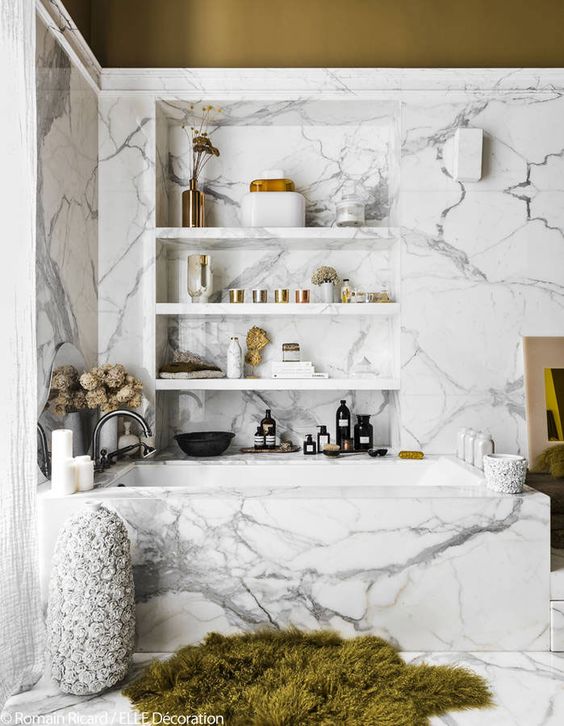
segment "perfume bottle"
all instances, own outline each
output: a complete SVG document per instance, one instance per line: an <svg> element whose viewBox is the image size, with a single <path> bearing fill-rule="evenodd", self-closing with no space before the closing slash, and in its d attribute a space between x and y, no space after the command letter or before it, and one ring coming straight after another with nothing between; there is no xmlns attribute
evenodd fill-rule
<svg viewBox="0 0 564 726"><path fill-rule="evenodd" d="M312 434L307 434L306 438L303 445L303 451L304 455L316 455L316 443L313 439Z"/></svg>
<svg viewBox="0 0 564 726"><path fill-rule="evenodd" d="M317 448L318 452L322 453L324 446L330 443L330 435L327 431L326 425L318 425L319 430L317 434Z"/></svg>
<svg viewBox="0 0 564 726"><path fill-rule="evenodd" d="M276 424L274 420L271 416L271 410L267 408L265 417L262 420L260 425L265 437L265 447L270 449L274 449L276 445Z"/></svg>
<svg viewBox="0 0 564 726"><path fill-rule="evenodd" d="M372 448L373 444L373 428L369 421L370 421L370 415L357 415L357 422L354 427L354 447L356 451L366 451Z"/></svg>
<svg viewBox="0 0 564 726"><path fill-rule="evenodd" d="M343 279L343 284L341 288L341 303L350 303L351 299L351 290L350 281L347 277Z"/></svg>
<svg viewBox="0 0 564 726"><path fill-rule="evenodd" d="M254 448L258 450L265 448L265 436L261 426L258 426L254 436Z"/></svg>
<svg viewBox="0 0 564 726"><path fill-rule="evenodd" d="M346 401L342 399L336 413L336 443L342 448L344 440L349 439L351 434L351 415L350 411L346 405Z"/></svg>

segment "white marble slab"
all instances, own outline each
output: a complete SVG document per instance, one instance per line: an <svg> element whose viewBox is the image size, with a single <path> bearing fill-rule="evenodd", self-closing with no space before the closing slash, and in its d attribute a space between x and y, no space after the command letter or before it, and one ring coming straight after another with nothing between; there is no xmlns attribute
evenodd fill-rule
<svg viewBox="0 0 564 726"><path fill-rule="evenodd" d="M485 653L481 652L421 653L404 652L402 655L406 662L436 665L455 665L467 668L485 677L494 694L495 707L487 710L454 711L443 717L435 717L430 720L431 726L530 726L560 726L564 718L564 656L550 653L511 652ZM56 719L60 725L76 723L80 717L94 723L133 723L136 715L128 699L121 695L121 688L106 692L98 696L78 697L61 694L47 673L33 691L10 698L1 716L4 722L19 712L25 718L42 716ZM152 660L165 658L168 654L143 653L134 655L134 664L126 682L133 680L142 668Z"/></svg>
<svg viewBox="0 0 564 726"><path fill-rule="evenodd" d="M98 349L98 119L98 102L96 93L73 63L49 28L37 19L36 63L37 111L38 137L36 286L37 296L38 398L42 401L46 396L55 350L62 342L73 342L82 353L88 366L96 365Z"/></svg>
<svg viewBox="0 0 564 726"><path fill-rule="evenodd" d="M554 652L564 652L564 601L557 601L553 600L550 604L551 616L550 624L551 630L550 650Z"/></svg>

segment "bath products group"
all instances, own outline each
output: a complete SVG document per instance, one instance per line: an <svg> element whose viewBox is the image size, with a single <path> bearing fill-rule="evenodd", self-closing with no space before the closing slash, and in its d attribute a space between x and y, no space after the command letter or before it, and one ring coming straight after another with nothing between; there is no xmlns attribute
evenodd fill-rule
<svg viewBox="0 0 564 726"><path fill-rule="evenodd" d="M367 451L373 448L373 427L370 422L370 414L356 414L357 422L352 426L352 416L344 398L336 411L335 432L335 443L341 452L354 452ZM254 446L255 450L277 449L276 424L271 411L267 409L264 417L258 426L254 435ZM308 433L303 442L303 455L315 455L323 452L326 447L332 444L330 433L326 424L317 425L317 434Z"/></svg>
<svg viewBox="0 0 564 726"><path fill-rule="evenodd" d="M484 468L483 461L484 456L494 453L495 449L494 441L489 434L469 428L463 428L458 431L457 438L457 457L469 464L482 469Z"/></svg>

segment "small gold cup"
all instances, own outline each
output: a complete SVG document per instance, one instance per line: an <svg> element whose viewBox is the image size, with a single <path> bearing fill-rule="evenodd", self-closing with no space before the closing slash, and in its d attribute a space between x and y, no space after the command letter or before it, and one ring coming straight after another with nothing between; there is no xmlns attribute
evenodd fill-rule
<svg viewBox="0 0 564 726"><path fill-rule="evenodd" d="M310 303L310 289L295 289L295 303Z"/></svg>
<svg viewBox="0 0 564 726"><path fill-rule="evenodd" d="M253 303L268 303L268 291L265 289L252 289L252 297Z"/></svg>
<svg viewBox="0 0 564 726"><path fill-rule="evenodd" d="M289 289L283 288L275 289L275 303L289 303Z"/></svg>
<svg viewBox="0 0 564 726"><path fill-rule="evenodd" d="M230 289L229 292L230 303L245 303L245 289Z"/></svg>

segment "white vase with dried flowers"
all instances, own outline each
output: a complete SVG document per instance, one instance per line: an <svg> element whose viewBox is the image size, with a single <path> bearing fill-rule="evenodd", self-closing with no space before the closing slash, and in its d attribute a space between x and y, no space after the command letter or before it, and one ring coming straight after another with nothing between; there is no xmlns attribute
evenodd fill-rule
<svg viewBox="0 0 564 726"><path fill-rule="evenodd" d="M311 280L313 285L319 287L321 295L321 302L326 303L334 303L334 288L335 284L338 280L338 275L335 269L329 266L321 266L314 271Z"/></svg>
<svg viewBox="0 0 564 726"><path fill-rule="evenodd" d="M220 157L219 149L212 144L208 130L212 112L220 112L222 109L207 105L202 108L202 115L199 125L191 127L192 137L192 171L188 189L182 193L182 222L184 227L205 227L205 197L203 192L198 189L198 183L204 168L212 157ZM195 110L192 105L191 110Z"/></svg>

